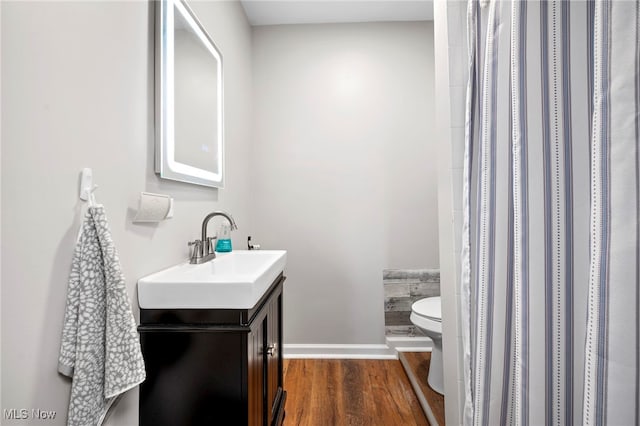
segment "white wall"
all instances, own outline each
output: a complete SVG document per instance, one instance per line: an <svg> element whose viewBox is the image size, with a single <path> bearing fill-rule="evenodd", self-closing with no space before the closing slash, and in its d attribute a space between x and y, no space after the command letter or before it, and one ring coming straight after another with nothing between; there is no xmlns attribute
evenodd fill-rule
<svg viewBox="0 0 640 426"><path fill-rule="evenodd" d="M444 378L446 405L446 424L461 424L464 401L463 371L462 361L463 349L460 322L460 273L462 217L462 193L464 149L466 82L467 84L466 3L462 1L441 1L434 2L436 71L436 95L439 100L439 107L436 113L437 132L440 142L438 151L439 165L438 179L440 232L440 261L443 328L443 342Z"/></svg>
<svg viewBox="0 0 640 426"><path fill-rule="evenodd" d="M252 181L255 240L267 248L284 248L289 251L285 289L285 344L384 344L382 269L387 268L438 268L437 177L436 140L433 136L434 92L433 25L429 22L274 26L255 27L253 33L254 100Z"/></svg>
<svg viewBox="0 0 640 426"><path fill-rule="evenodd" d="M93 167L99 203L104 203L136 312L135 282L139 277L187 258L186 242L199 236L199 227L205 214L219 207L235 215L240 230L234 234L234 245L243 246L250 227L248 206L251 97L251 32L239 2L194 3L192 7L223 52L225 63L227 170L225 189L219 190L161 180L153 173L153 58L150 2L2 2L1 26L2 78L2 214L2 320L2 409L18 408L56 410L59 416L47 425L65 425L70 383L57 374L57 361L70 260L79 223L78 177L82 167ZM135 225L131 223L140 191L161 192L176 197L175 218L158 225ZM115 425L137 425L137 391L132 391L119 403L108 423ZM24 421L0 420L2 424L30 424Z"/></svg>

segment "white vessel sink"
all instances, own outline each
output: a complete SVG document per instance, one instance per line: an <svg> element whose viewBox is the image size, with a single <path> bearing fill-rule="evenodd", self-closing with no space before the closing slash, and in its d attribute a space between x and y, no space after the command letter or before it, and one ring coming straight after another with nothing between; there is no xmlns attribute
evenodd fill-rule
<svg viewBox="0 0 640 426"><path fill-rule="evenodd" d="M216 259L197 265L186 262L144 277L138 280L138 297L140 308L145 309L250 309L256 304L275 279L284 269L286 262L286 250L241 250L228 253L217 253Z"/></svg>

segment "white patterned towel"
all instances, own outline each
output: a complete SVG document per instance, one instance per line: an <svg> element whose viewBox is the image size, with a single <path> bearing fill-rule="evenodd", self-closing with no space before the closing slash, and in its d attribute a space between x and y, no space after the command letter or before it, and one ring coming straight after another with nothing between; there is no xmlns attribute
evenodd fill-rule
<svg viewBox="0 0 640 426"><path fill-rule="evenodd" d="M138 335L117 253L109 231L103 205L88 208L74 255L68 286L67 300L59 361L59 372L72 378L72 385L68 416L68 425L78 426L101 425L110 407L121 394L141 383L145 378L145 369Z"/></svg>

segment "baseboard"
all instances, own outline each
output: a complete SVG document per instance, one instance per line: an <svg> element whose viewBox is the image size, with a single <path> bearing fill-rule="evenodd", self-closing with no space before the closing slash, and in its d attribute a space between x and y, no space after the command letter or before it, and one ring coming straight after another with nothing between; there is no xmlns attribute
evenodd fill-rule
<svg viewBox="0 0 640 426"><path fill-rule="evenodd" d="M433 345L431 339L424 337L386 337L386 344L283 344L283 357L291 359L398 359L397 352L430 352Z"/></svg>
<svg viewBox="0 0 640 426"><path fill-rule="evenodd" d="M387 346L392 350L399 352L431 352L433 345L432 340L427 337L415 337L399 336L397 337L387 337L386 340Z"/></svg>
<svg viewBox="0 0 640 426"><path fill-rule="evenodd" d="M289 359L387 359L397 359L397 354L396 350L384 344L283 344L283 357Z"/></svg>

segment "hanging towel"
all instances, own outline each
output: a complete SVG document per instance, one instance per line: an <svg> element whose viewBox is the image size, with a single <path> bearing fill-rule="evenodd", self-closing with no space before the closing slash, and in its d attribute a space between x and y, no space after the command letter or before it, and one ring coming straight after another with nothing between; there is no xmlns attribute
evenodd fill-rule
<svg viewBox="0 0 640 426"><path fill-rule="evenodd" d="M88 207L74 254L67 292L67 300L58 369L61 374L72 377L72 385L68 416L68 425L86 426L102 424L110 407L121 394L141 383L145 378L145 369L138 335L117 253L109 230L103 205Z"/></svg>

